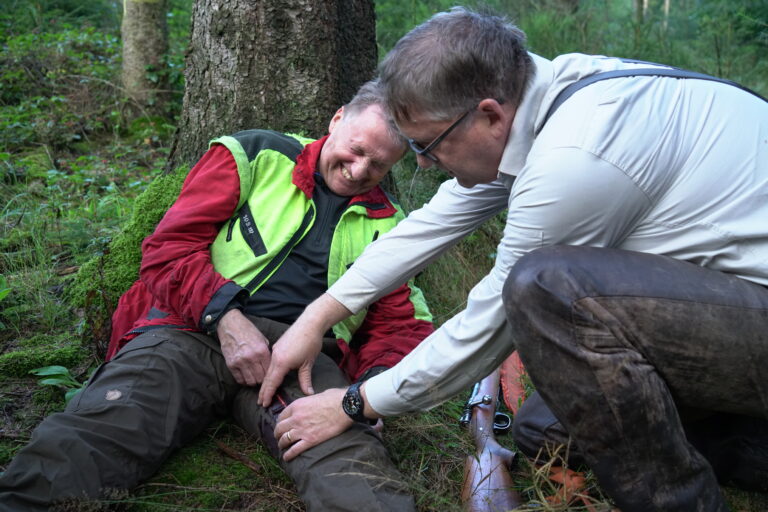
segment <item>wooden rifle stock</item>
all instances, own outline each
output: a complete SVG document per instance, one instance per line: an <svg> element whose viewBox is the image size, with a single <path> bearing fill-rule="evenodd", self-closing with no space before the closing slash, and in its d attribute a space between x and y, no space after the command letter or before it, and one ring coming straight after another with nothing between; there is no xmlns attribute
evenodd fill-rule
<svg viewBox="0 0 768 512"><path fill-rule="evenodd" d="M468 425L475 441L476 453L470 455L466 458L462 494L462 500L468 512L505 512L521 506L521 497L515 489L510 469L515 457L515 452L503 447L496 441L494 433L494 424L500 384L500 370L497 369L476 385L473 395L468 402L463 422L469 419ZM471 416L467 417L468 412Z"/></svg>

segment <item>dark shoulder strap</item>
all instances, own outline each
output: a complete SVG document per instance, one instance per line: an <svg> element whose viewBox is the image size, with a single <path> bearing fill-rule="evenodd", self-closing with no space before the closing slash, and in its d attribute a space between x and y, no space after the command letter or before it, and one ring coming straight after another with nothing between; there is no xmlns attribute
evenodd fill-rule
<svg viewBox="0 0 768 512"><path fill-rule="evenodd" d="M536 131L537 136L548 120L565 101L576 92L584 87L599 81L623 77L646 76L655 76L715 81L736 87L768 102L768 100L752 90L732 81L696 72L675 68L637 68L633 69L616 70L599 73L586 77L571 84L562 90L557 96L549 108L542 124ZM644 63L646 62L626 60L625 62Z"/></svg>

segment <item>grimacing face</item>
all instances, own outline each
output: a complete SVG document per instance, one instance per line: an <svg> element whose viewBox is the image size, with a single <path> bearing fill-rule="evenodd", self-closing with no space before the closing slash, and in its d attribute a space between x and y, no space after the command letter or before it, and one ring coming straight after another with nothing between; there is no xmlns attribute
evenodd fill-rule
<svg viewBox="0 0 768 512"><path fill-rule="evenodd" d="M353 114L346 114L343 107L336 112L329 125L330 134L322 149L318 164L318 169L330 189L338 195L351 197L368 192L380 182L391 168L403 156L405 147L393 140L388 131L386 118L380 106L372 105L364 110Z"/></svg>

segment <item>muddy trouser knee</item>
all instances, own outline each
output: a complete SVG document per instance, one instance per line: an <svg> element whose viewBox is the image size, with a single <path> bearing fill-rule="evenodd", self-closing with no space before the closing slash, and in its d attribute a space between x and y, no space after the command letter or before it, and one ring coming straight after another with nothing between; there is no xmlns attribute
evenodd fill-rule
<svg viewBox="0 0 768 512"><path fill-rule="evenodd" d="M47 510L54 501L71 499L96 499L108 497L116 490L130 489L156 472L161 463L176 449L193 439L217 417L225 415L238 387L215 347L215 340L200 334L164 328L151 331L136 338L111 360L98 369L85 389L74 397L63 412L50 415L36 428L28 445L20 450L0 479L0 512Z"/></svg>
<svg viewBox="0 0 768 512"><path fill-rule="evenodd" d="M757 418L758 427L767 416L768 384L763 376L768 359L768 289L739 278L665 257L619 250L582 247L552 247L533 252L517 261L505 285L503 297L515 344L538 392L572 439L604 489L624 512L661 510L678 511L712 511L727 510L711 465L687 438L679 413L689 410Z"/></svg>
<svg viewBox="0 0 768 512"><path fill-rule="evenodd" d="M414 502L401 475L394 465L378 434L367 425L356 424L343 433L304 452L289 462L283 461L273 433L277 417L284 407L280 401L290 402L305 395L300 390L295 372L290 372L278 392L279 397L268 409L257 405L258 389L244 387L237 395L232 410L235 421L264 444L296 484L298 493L310 511L407 511L415 510ZM319 393L330 388L348 386L348 382L341 371L331 358L321 353L314 364L312 380L315 391ZM273 341L268 328L256 321L257 325L267 338Z"/></svg>

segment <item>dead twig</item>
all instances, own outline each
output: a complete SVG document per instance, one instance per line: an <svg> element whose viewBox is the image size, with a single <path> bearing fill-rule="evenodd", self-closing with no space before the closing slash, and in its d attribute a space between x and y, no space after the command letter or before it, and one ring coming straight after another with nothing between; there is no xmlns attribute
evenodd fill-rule
<svg viewBox="0 0 768 512"><path fill-rule="evenodd" d="M216 445L223 453L232 458L240 462L247 467L253 471L257 473L262 473L263 469L262 467L254 462L244 454L237 451L225 444L218 440L214 440Z"/></svg>

